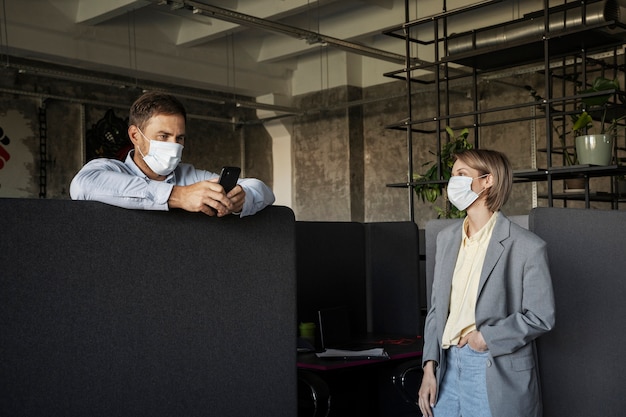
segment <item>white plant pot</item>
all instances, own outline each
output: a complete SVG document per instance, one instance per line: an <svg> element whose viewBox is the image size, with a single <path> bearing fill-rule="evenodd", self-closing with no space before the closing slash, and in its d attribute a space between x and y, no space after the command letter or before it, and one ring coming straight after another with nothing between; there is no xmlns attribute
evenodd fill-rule
<svg viewBox="0 0 626 417"><path fill-rule="evenodd" d="M593 135L589 135L579 136L575 138L576 151L577 153L579 164L600 165L608 165L611 163L613 148L613 137L608 135L600 134L595 134Z"/></svg>

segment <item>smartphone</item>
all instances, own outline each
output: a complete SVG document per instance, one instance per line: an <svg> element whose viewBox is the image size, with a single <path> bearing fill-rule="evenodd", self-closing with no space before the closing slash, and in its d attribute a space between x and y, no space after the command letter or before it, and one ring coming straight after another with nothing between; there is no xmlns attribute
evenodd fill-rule
<svg viewBox="0 0 626 417"><path fill-rule="evenodd" d="M240 167L226 166L222 168L219 180L219 184L224 188L225 193L229 192L237 185L237 181L240 175L241 171Z"/></svg>

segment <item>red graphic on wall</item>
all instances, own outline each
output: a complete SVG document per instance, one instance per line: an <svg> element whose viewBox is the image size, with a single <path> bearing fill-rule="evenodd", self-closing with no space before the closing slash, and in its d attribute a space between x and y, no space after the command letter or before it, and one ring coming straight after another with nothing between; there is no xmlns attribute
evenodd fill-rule
<svg viewBox="0 0 626 417"><path fill-rule="evenodd" d="M4 135L4 131L1 126L0 129L0 170L4 167L6 162L10 159L10 154L3 145L9 145L10 141L9 137Z"/></svg>

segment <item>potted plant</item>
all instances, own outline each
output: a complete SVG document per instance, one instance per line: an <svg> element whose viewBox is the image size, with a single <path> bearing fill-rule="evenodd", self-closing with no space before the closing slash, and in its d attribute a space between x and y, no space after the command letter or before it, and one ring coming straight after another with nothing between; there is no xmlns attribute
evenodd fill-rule
<svg viewBox="0 0 626 417"><path fill-rule="evenodd" d="M413 180L418 183L413 186L416 195L424 202L435 203L440 195L444 195L445 185L442 181L446 182L449 180L454 162L454 154L466 149L472 149L473 145L468 142L469 128L464 128L458 135L452 128L447 126L446 131L450 139L447 143L443 144L440 154L441 162L441 178L438 177L438 162L427 162L423 166L431 165L424 174L413 174ZM438 218L460 218L465 216L465 211L461 211L449 203L446 196L445 203L443 208L436 206L434 207L438 214Z"/></svg>
<svg viewBox="0 0 626 417"><path fill-rule="evenodd" d="M607 122L607 111L609 107L609 100L615 91L619 91L619 83L617 79L610 79L600 76L594 80L591 87L580 92L582 94L596 93L606 91L611 91L606 94L586 96L581 99L583 103L583 110L579 115L574 117L572 130L575 134L576 153L581 164L600 165L609 165L612 159L613 143L618 124L624 117L614 118L609 122ZM596 110L600 110L600 128L598 133L593 134L589 132L593 127L593 117L588 113Z"/></svg>

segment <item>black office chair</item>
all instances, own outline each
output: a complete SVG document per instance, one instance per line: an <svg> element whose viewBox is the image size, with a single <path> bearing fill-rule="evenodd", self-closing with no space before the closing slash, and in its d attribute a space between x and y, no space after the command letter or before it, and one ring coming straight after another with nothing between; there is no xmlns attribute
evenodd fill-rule
<svg viewBox="0 0 626 417"><path fill-rule="evenodd" d="M327 417L330 411L330 406L331 400L329 388L325 381L315 373L309 371L298 369L298 417Z"/></svg>
<svg viewBox="0 0 626 417"><path fill-rule="evenodd" d="M421 360L411 360L402 363L395 368L392 374L392 382L399 392L404 401L412 406L417 410L419 409L417 394L423 373Z"/></svg>

